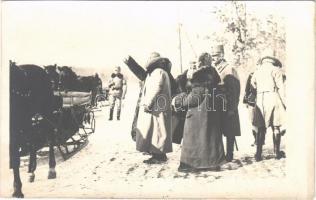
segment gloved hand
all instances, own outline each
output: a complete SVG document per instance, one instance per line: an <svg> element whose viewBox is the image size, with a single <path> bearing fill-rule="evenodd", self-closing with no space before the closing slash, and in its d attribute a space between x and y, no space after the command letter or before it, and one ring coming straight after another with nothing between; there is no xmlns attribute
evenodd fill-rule
<svg viewBox="0 0 316 200"><path fill-rule="evenodd" d="M144 112L149 113L151 113L151 108L150 110L149 106L145 105L143 105L144 109Z"/></svg>
<svg viewBox="0 0 316 200"><path fill-rule="evenodd" d="M127 66L129 62L129 61L132 57L129 55L123 59L123 61Z"/></svg>

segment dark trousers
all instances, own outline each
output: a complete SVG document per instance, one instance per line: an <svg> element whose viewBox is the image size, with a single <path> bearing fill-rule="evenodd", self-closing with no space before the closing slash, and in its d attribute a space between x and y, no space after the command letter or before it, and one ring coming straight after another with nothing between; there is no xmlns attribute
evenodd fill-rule
<svg viewBox="0 0 316 200"><path fill-rule="evenodd" d="M259 128L256 136L257 147L255 157L256 161L261 161L262 159L262 147L264 142L266 131L266 129L264 128Z"/></svg>
<svg viewBox="0 0 316 200"><path fill-rule="evenodd" d="M234 148L235 136L226 136L226 154L230 156L234 155L233 154Z"/></svg>

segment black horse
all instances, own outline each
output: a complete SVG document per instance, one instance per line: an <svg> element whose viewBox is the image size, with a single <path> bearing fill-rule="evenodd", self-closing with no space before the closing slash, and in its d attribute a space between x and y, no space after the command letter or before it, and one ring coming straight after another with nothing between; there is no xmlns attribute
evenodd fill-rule
<svg viewBox="0 0 316 200"><path fill-rule="evenodd" d="M56 65L52 65L44 66L44 68L50 79L52 86L53 90L58 90L59 84L59 75L57 71L57 65L55 64Z"/></svg>
<svg viewBox="0 0 316 200"><path fill-rule="evenodd" d="M78 78L77 74L73 71L71 67L65 66L61 66L63 67L58 67L59 73L59 88L60 90L71 91L78 91L78 84L79 86Z"/></svg>
<svg viewBox="0 0 316 200"><path fill-rule="evenodd" d="M62 67L58 67L59 72L60 70L59 77L59 88L62 90L69 91L69 90L85 92L92 92L92 100L91 105L95 105L95 98L98 92L102 86L102 82L97 73L95 76L78 76L70 67L64 66Z"/></svg>
<svg viewBox="0 0 316 200"><path fill-rule="evenodd" d="M100 78L99 78L97 74L94 76L79 76L78 79L78 90L81 91L88 92L92 92L92 100L91 104L94 105L95 105L95 98L100 89L100 86L102 89L102 82Z"/></svg>
<svg viewBox="0 0 316 200"><path fill-rule="evenodd" d="M54 128L47 122L52 118L54 110L58 110L62 105L62 98L53 96L53 91L49 77L41 67L34 65L21 65L17 66L15 63L10 61L10 168L12 168L14 173L14 190L13 197L24 197L22 190L22 185L19 173L20 161L20 156L30 152L29 170L30 176L30 182L34 181L35 176L34 172L36 168L36 151L48 143L49 145L49 170L48 179L56 177L55 167L56 163L54 153Z"/></svg>

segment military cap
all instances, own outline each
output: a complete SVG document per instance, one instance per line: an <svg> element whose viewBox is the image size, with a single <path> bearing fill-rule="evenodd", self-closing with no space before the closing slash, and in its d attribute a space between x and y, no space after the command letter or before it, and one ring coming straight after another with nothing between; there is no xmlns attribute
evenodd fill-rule
<svg viewBox="0 0 316 200"><path fill-rule="evenodd" d="M150 54L150 58L149 59L151 60L155 58L160 57L160 54L157 52L153 52Z"/></svg>
<svg viewBox="0 0 316 200"><path fill-rule="evenodd" d="M121 70L120 66L115 66L115 69L113 70L120 72Z"/></svg>
<svg viewBox="0 0 316 200"><path fill-rule="evenodd" d="M275 66L282 68L282 64L281 61L274 57L270 56L266 56L262 58L260 62L262 64L264 62L269 62L271 63Z"/></svg>
<svg viewBox="0 0 316 200"><path fill-rule="evenodd" d="M211 50L211 55L214 55L224 53L224 46L222 45L216 45L212 47Z"/></svg>
<svg viewBox="0 0 316 200"><path fill-rule="evenodd" d="M263 51L262 56L260 60L260 64L262 64L264 62L269 62L273 64L275 66L282 68L282 64L280 60L276 58L276 54L275 50L271 49L272 48L268 48Z"/></svg>

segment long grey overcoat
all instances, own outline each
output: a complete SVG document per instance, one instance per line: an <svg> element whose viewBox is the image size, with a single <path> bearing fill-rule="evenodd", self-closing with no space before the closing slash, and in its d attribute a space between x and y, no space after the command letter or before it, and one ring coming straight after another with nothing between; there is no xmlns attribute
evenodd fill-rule
<svg viewBox="0 0 316 200"><path fill-rule="evenodd" d="M142 92L138 117L136 128L136 149L141 152L158 153L167 153L172 152L172 144L171 121L171 89L170 80L167 72L160 68L156 68L150 73L148 73L143 87ZM147 106L150 110L150 112L145 112L144 107Z"/></svg>

